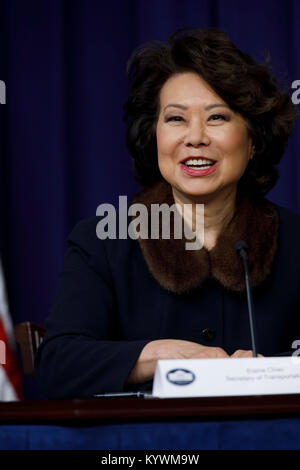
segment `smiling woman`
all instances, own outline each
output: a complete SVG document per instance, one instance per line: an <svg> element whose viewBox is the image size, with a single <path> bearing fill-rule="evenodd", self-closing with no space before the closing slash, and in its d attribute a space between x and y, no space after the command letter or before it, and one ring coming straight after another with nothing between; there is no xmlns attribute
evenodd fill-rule
<svg viewBox="0 0 300 470"><path fill-rule="evenodd" d="M156 130L158 161L160 173L167 182L171 184L174 198L177 203L187 204L188 200L193 204L198 202L206 205L205 241L204 245L210 248L214 246L219 230L225 219L232 216L235 204L237 185L253 155L253 144L244 118L236 112L232 111L229 107L207 84L200 76L195 73L188 72L174 75L163 85L160 94L160 111Z"/></svg>
<svg viewBox="0 0 300 470"><path fill-rule="evenodd" d="M36 357L37 374L44 394L53 398L82 397L100 393L151 389L157 359L176 359L248 357L252 355L243 267L233 248L238 240L244 240L249 245L249 266L252 283L258 335L258 352L267 356L292 353L292 345L300 335L300 245L300 216L269 202L265 197L279 177L276 166L283 155L296 113L288 93L280 90L267 64L261 65L234 45L223 31L182 29L172 34L167 44L155 42L141 46L132 54L127 67L130 89L129 97L124 106L124 118L128 125L127 146L133 161L136 178L144 187L131 202L146 207L150 220L153 206L175 206L180 214L180 220L194 229L197 207L204 205L204 247L196 250L186 250L186 237L177 238L173 231L167 240L161 235L145 238L98 239L96 233L99 217L80 222L68 237L69 246L51 314L46 324L47 332ZM186 203L191 207L190 211L181 210Z"/></svg>

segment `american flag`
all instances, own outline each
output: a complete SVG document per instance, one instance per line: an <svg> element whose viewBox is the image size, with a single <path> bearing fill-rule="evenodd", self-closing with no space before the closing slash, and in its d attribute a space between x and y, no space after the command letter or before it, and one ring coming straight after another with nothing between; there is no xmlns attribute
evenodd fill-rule
<svg viewBox="0 0 300 470"><path fill-rule="evenodd" d="M21 383L21 375L15 353L15 345L13 327L12 321L10 317L6 293L6 290L1 260L0 262L0 401L17 401L22 398Z"/></svg>

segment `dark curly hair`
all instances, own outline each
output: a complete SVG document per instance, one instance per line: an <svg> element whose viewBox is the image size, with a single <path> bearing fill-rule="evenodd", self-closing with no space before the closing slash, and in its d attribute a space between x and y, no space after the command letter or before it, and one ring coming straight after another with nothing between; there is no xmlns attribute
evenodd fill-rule
<svg viewBox="0 0 300 470"><path fill-rule="evenodd" d="M191 28L180 28L171 35L166 45L159 41L143 44L134 51L127 64L130 95L124 106L124 120L128 125L126 140L128 150L133 159L133 163L136 180L143 186L149 186L162 179L158 165L156 135L156 126L160 109L159 97L160 91L165 82L174 74L190 71L195 72L204 79L217 94L235 111L244 116L255 149L255 153L239 183L240 187L252 197L263 197L276 183L279 175L276 167L284 152L287 141L291 133L297 113L287 90L281 91L270 69L268 56L264 65L258 64L250 55L239 50L230 40L227 34L220 29L214 28L203 30Z"/></svg>

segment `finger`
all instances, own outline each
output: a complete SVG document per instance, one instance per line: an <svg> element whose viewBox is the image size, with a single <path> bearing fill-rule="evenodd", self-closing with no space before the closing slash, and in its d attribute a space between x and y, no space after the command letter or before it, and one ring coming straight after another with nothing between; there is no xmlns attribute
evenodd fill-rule
<svg viewBox="0 0 300 470"><path fill-rule="evenodd" d="M213 348L216 355L216 357L221 358L229 358L229 356L225 350L221 348L217 347L218 348Z"/></svg>
<svg viewBox="0 0 300 470"><path fill-rule="evenodd" d="M247 358L248 357L254 357L253 354L253 350L236 350L231 356L232 358L241 357L239 358L243 357ZM257 357L264 357L263 355L259 354L258 353Z"/></svg>
<svg viewBox="0 0 300 470"><path fill-rule="evenodd" d="M197 353L196 358L229 358L229 356L223 349L219 348L207 347L209 348L206 348Z"/></svg>
<svg viewBox="0 0 300 470"><path fill-rule="evenodd" d="M233 358L242 358L253 357L253 351L251 350L237 350L230 356Z"/></svg>

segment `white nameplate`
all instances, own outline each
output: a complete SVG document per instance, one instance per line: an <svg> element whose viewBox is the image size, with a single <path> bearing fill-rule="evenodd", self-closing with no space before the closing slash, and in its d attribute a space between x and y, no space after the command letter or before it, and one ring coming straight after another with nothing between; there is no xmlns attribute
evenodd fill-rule
<svg viewBox="0 0 300 470"><path fill-rule="evenodd" d="M252 395L295 394L300 393L300 357L287 357L249 358L191 359L158 360L153 383L152 396L160 398L191 397L233 396Z"/></svg>

